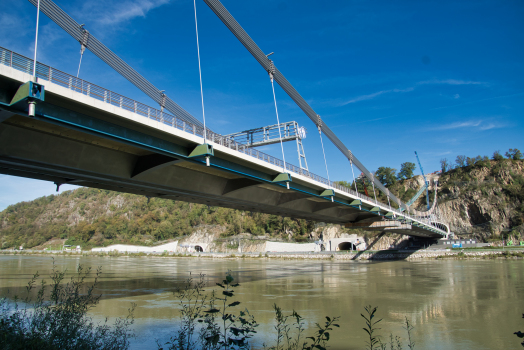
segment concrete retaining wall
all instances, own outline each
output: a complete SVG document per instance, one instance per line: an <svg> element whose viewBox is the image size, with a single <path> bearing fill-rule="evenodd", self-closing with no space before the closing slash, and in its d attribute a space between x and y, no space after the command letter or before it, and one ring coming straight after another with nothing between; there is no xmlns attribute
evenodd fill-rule
<svg viewBox="0 0 524 350"><path fill-rule="evenodd" d="M313 243L306 243L302 244L296 243L289 243L275 242L267 241L265 247L265 252L313 252L317 249L317 244Z"/></svg>
<svg viewBox="0 0 524 350"><path fill-rule="evenodd" d="M106 247L98 248L93 248L91 252L110 252L114 251L121 252L142 252L146 253L155 252L165 252L163 251L171 252L175 252L177 249L178 241L177 241L153 247L149 247L129 245L120 244L112 245Z"/></svg>

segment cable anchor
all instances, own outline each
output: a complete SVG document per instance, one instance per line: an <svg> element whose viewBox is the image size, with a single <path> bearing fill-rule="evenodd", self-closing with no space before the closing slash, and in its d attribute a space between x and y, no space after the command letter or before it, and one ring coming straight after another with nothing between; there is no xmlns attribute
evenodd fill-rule
<svg viewBox="0 0 524 350"><path fill-rule="evenodd" d="M276 70L274 63L271 59L267 59L269 60L269 66L267 70L268 73L271 80L272 83L274 79L274 74ZM272 52L268 54L267 53L266 58L267 58L275 53L273 52Z"/></svg>
<svg viewBox="0 0 524 350"><path fill-rule="evenodd" d="M161 91L161 101L160 105L161 109L161 113L163 112L165 105L166 97L165 90L161 90L160 93Z"/></svg>
<svg viewBox="0 0 524 350"><path fill-rule="evenodd" d="M79 42L81 46L80 55L81 53L78 69L77 74L77 78L79 77L79 73L81 65L83 55L87 46L89 38L89 31L84 28L85 24L82 24L79 26L83 33L81 40L79 40Z"/></svg>

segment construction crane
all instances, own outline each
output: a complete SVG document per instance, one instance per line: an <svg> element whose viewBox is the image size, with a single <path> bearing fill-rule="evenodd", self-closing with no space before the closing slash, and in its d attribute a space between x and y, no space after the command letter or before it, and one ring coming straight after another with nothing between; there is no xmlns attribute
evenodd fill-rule
<svg viewBox="0 0 524 350"><path fill-rule="evenodd" d="M418 155L416 151L415 152L415 153L417 160L418 163L424 180L426 191L427 206L428 212L430 209L429 190L429 183L426 178L420 161Z"/></svg>

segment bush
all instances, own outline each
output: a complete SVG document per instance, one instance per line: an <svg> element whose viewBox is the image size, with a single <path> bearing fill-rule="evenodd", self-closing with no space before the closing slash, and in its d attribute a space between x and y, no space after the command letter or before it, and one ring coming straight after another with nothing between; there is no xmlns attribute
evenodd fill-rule
<svg viewBox="0 0 524 350"><path fill-rule="evenodd" d="M85 314L98 303L101 296L93 293L101 273L101 267L96 271L92 285L87 285L83 282L90 276L91 271L80 266L70 282L63 284L66 272L57 272L54 264L49 291L44 280L36 287L39 274L35 274L26 287L26 297L20 301L16 296L13 302L8 302L6 298L0 300L0 348L8 350L22 349L55 350L62 349L95 350L117 350L129 348L129 339L135 335L129 330L133 322L134 304L129 310L129 315L124 319L118 318L112 327L106 323L94 324L91 318ZM188 350L197 349L216 350L251 349L249 341L256 333L257 322L247 309L235 311L240 302L232 300L236 292L232 289L240 286L228 272L222 283L216 283L221 289L205 293L204 275L200 275L196 281L190 276L185 285L174 293L180 304L181 323L176 325L177 331L163 344L157 339L158 350ZM334 327L339 328L337 322L340 317L326 317L323 324L316 323L316 328L310 336L305 336L307 322L294 310L286 316L278 306L274 303L275 319L275 344L271 346L264 345L265 350L326 350ZM383 343L377 325L382 321L376 319L377 307L365 306L365 313L360 315L365 319L366 326L364 329L369 337L367 342L369 350L389 349L402 350L402 339L398 336L390 335L390 342ZM410 334L414 328L406 317L403 329L407 331L408 349L413 350L415 346ZM524 338L524 332L515 332L519 337ZM36 298L33 302L31 297L36 291Z"/></svg>
<svg viewBox="0 0 524 350"><path fill-rule="evenodd" d="M235 293L233 289L240 286L228 272L222 283L216 283L221 289L221 293L217 293L214 289L210 294L204 292L204 275L200 275L198 280L188 279L184 288L175 291L176 298L180 300L182 324L177 331L166 343L162 344L157 340L158 350L174 350L207 349L212 350L225 349L250 349L249 340L256 332L255 330L258 324L248 310L235 312L234 310L241 302L231 300ZM303 318L294 311L286 317L275 303L274 308L276 316L276 345L268 347L264 344L264 348L268 350L301 350L326 349L326 344L330 338L329 331L334 327L340 327L335 323L339 317L332 318L327 317L324 326L317 325L317 331L310 337L304 337L305 325ZM289 319L295 320L291 324L287 323Z"/></svg>
<svg viewBox="0 0 524 350"><path fill-rule="evenodd" d="M104 324L94 324L91 318L86 316L87 312L98 303L101 296L93 293L101 272L100 268L96 271L94 282L86 287L85 281L91 274L91 269L84 270L82 266L78 268L77 273L68 283L62 284L66 272L58 272L53 263L50 288L47 288L45 281L41 279L39 287L36 287L39 274L35 274L26 287L26 295L22 300L14 295L14 301L10 301L6 298L0 299L0 348L7 350L24 349L52 350L65 349L91 350L106 349L117 350L129 348L129 340L133 335L129 328L133 322L134 305L130 308L128 317L116 320L113 326L107 325L107 318ZM31 299L36 292L36 299Z"/></svg>

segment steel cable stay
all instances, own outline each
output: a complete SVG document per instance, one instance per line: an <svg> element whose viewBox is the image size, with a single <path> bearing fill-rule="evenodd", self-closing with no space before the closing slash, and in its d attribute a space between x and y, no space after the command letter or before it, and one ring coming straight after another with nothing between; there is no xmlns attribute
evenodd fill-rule
<svg viewBox="0 0 524 350"><path fill-rule="evenodd" d="M286 166L285 155L283 147L281 128L280 126L278 110L277 105L276 96L274 86L274 79L273 75L274 71L274 66L272 60L270 60L271 63L270 68L268 71L272 87L272 90L276 115L278 128L279 138L283 160L283 171L285 174L286 170ZM289 188L289 183L287 183L287 187ZM266 56L268 56L274 53L271 53Z"/></svg>
<svg viewBox="0 0 524 350"><path fill-rule="evenodd" d="M81 46L80 57L78 69L76 77L78 78L79 76L79 74L81 66L82 59L85 49L85 48L82 44Z"/></svg>
<svg viewBox="0 0 524 350"><path fill-rule="evenodd" d="M38 0L37 7L36 24L35 37L34 56L32 74L32 79L34 83L37 83L37 54L38 40L39 24L40 4L40 0ZM30 100L28 104L28 114L30 117L34 117L36 112L36 103L34 100Z"/></svg>
<svg viewBox="0 0 524 350"><path fill-rule="evenodd" d="M165 101L165 108L179 118L203 128L203 124L168 97L163 97L162 92L146 79L93 36L89 34L89 39L85 46L94 54L133 84L160 105ZM76 40L82 44L82 42L85 31L81 26L51 0L27 0L37 7L40 2L40 10Z"/></svg>
<svg viewBox="0 0 524 350"><path fill-rule="evenodd" d="M82 38L82 39L80 42L81 47L80 54L80 59L77 74L77 79L79 76L79 74L82 61L83 55L85 51L87 43L89 36L89 32L85 29L84 28L84 24L80 25L80 27L83 31L84 32Z"/></svg>
<svg viewBox="0 0 524 350"><path fill-rule="evenodd" d="M36 82L36 75L37 55L38 36L39 24L40 4L40 0L38 0L37 5L36 27L35 34L35 41L34 56L33 67L33 71L32 73L34 82Z"/></svg>
<svg viewBox="0 0 524 350"><path fill-rule="evenodd" d="M352 159L349 159L352 173L354 185L355 187L355 191L358 195L358 190L356 181L353 168L353 164Z"/></svg>
<svg viewBox="0 0 524 350"><path fill-rule="evenodd" d="M373 192L374 194L375 203L378 204L378 202L376 196L375 188L374 181L375 183L374 178L375 178L373 173L371 173L373 181L372 179Z"/></svg>
<svg viewBox="0 0 524 350"><path fill-rule="evenodd" d="M319 124L321 120L313 109L296 90L275 66L274 79L303 111L322 131L330 140L344 155L347 159L352 161L371 182L376 187L384 193L386 193L387 188L375 179L373 175L351 152L325 123ZM246 48L266 71L270 68L271 63L264 53L239 24L219 0L203 0ZM391 193L389 197L401 207L407 208L405 204L398 198Z"/></svg>
<svg viewBox="0 0 524 350"><path fill-rule="evenodd" d="M326 157L323 143L321 126L320 121L320 116L318 116L320 126L319 124L318 128L321 145L322 150L325 164L326 171L328 182L328 188L332 188L333 187L331 183L328 170L327 161ZM334 200L334 192L332 192L331 199L332 203Z"/></svg>
<svg viewBox="0 0 524 350"><path fill-rule="evenodd" d="M194 10L195 22L196 36L197 50L198 60L199 72L200 84L201 100L203 119L203 134L204 144L207 144L206 129L205 111L204 107L203 88L202 80L201 65L200 54L199 43L198 26L197 17L196 0L194 0ZM206 157L206 161L208 166L209 166L209 157Z"/></svg>

